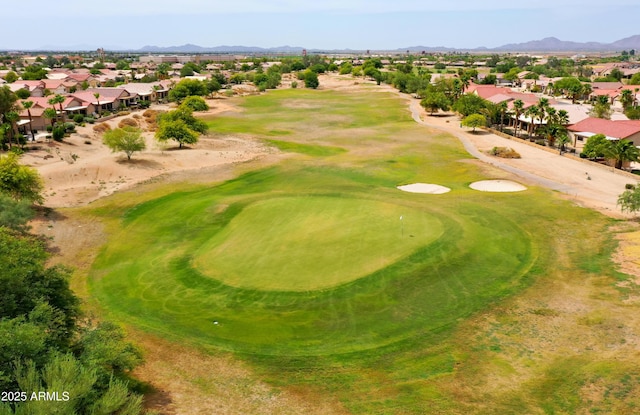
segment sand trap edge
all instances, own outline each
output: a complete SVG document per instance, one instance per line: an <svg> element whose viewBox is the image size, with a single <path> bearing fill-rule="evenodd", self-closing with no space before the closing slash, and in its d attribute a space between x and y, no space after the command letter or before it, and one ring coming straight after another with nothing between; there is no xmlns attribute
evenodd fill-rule
<svg viewBox="0 0 640 415"><path fill-rule="evenodd" d="M447 193L451 191L451 189L447 187L434 184L420 183L414 183L406 185L397 186L397 190L398 189L405 192L413 193L432 194L442 194Z"/></svg>
<svg viewBox="0 0 640 415"><path fill-rule="evenodd" d="M526 190L528 188L516 182L508 180L484 180L482 181L478 181L470 184L469 187L475 190L487 192L518 192Z"/></svg>

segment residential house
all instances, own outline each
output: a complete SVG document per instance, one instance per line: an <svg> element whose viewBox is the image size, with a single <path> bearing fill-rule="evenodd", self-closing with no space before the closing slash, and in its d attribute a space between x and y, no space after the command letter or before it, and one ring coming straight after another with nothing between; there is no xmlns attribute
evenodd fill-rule
<svg viewBox="0 0 640 415"><path fill-rule="evenodd" d="M17 92L19 90L24 89L29 90L30 96L37 97L43 97L45 89L45 83L41 80L18 80L8 86L13 92Z"/></svg>
<svg viewBox="0 0 640 415"><path fill-rule="evenodd" d="M78 91L70 95L80 100L85 107L83 114L95 114L104 111L114 111L119 109L137 106L138 100L138 96L135 92L131 93L121 88L93 88L82 91ZM99 94L98 98L95 97L95 94Z"/></svg>
<svg viewBox="0 0 640 415"><path fill-rule="evenodd" d="M151 83L129 83L118 86L118 88L126 90L128 92L132 95L137 95L139 99L151 102L163 101L167 99L169 88L169 82L155 82Z"/></svg>
<svg viewBox="0 0 640 415"><path fill-rule="evenodd" d="M633 142L635 146L640 146L640 120L611 120L589 117L568 127L575 148L579 150L583 147L589 137L598 134L603 134L610 140L620 140L624 139Z"/></svg>
<svg viewBox="0 0 640 415"><path fill-rule="evenodd" d="M51 125L52 120L46 119L43 115L46 108L53 108L59 116L60 114L60 103L54 106L48 103L51 97L30 97L28 100L34 103L30 110L22 109L19 114L21 119L25 125L28 124L29 118L29 111L31 114L32 124L31 128L35 131L45 130L47 125ZM67 96L62 104L63 111L65 112L65 117L69 117L73 112L74 107L82 105L81 101L71 96ZM22 107L22 103L27 100L20 100L21 107Z"/></svg>

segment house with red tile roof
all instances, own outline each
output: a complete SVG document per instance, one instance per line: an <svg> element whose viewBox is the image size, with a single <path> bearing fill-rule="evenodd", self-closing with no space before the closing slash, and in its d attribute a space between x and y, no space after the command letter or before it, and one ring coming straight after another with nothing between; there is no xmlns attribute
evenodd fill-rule
<svg viewBox="0 0 640 415"><path fill-rule="evenodd" d="M574 145L577 149L582 148L589 137L598 134L603 134L610 140L620 140L624 139L633 142L635 146L640 146L640 120L609 120L589 117L568 127L569 132L573 139Z"/></svg>
<svg viewBox="0 0 640 415"><path fill-rule="evenodd" d="M36 97L40 97L44 96L45 84L42 80L18 80L13 83L8 85L12 92L16 92L19 90L24 89L28 90L31 96Z"/></svg>

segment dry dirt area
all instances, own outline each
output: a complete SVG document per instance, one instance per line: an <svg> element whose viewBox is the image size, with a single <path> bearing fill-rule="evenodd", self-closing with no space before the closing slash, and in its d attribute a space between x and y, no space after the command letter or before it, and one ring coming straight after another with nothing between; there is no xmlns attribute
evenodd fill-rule
<svg viewBox="0 0 640 415"><path fill-rule="evenodd" d="M42 173L46 184L46 206L55 208L81 206L118 191L128 189L154 178L160 183L177 180L220 181L234 174L233 167L241 163L260 165L276 161L282 155L250 138L226 137L205 137L198 144L187 150L160 148L155 144L151 133L146 133L149 149L135 155L130 163L123 154L112 154L94 134L90 126L81 130L63 143L40 143L41 150L28 153L22 160ZM147 401L148 407L167 415L190 414L232 414L245 413L268 414L342 414L347 412L340 404L326 397L313 395L307 390L278 390L259 381L249 367L227 355L213 355L130 329L131 337L146 353L146 363L135 371L136 377L152 385L155 391ZM459 138L470 152L481 160L515 174L515 179L528 185L543 185L560 191L577 203L616 218L624 218L614 203L626 184L634 180L599 167L593 166L487 133L473 134L459 127L459 122L455 116L433 117L427 115L416 100L400 95L407 99L408 110L417 122L450 133ZM572 328L578 314L605 307L604 303L592 304L591 290L559 284L551 290L556 294L551 298L518 298L512 306L526 316L522 322L537 320L526 326L536 330L546 327L544 339L560 338L569 334L577 336L582 343L593 341ZM80 273L88 269L98 246L102 243L104 234L100 224L61 211L52 211L35 224L38 231L52 237L60 255L58 261L74 265ZM320 76L321 89L394 91L389 86L373 87L370 82L341 76ZM621 271L632 272L631 264L637 265L640 242L640 231L619 233L623 241L616 258L619 263L630 264ZM553 324L538 324L539 317L529 311L541 306L561 310L569 306L569 318L549 317ZM487 156L485 152L495 146L512 147L521 154L522 159L508 160ZM239 110L230 99L210 101L210 115ZM81 278L76 278L74 289L85 298L88 294ZM476 327L489 326L495 315L480 317ZM553 341L548 344L531 344L532 349L553 347ZM630 344L637 345L637 339L630 335ZM121 117L108 122L115 126ZM638 228L632 221L628 226Z"/></svg>
<svg viewBox="0 0 640 415"><path fill-rule="evenodd" d="M45 182L45 205L52 208L80 206L147 180L151 178L172 173L242 163L272 154L274 150L253 139L230 137L202 137L197 144L187 149L178 149L176 142L170 142L165 146L161 146L153 137L153 132L144 132L147 149L139 153L135 153L129 161L123 153L112 153L101 141L101 136L93 132L93 124L78 128L77 132L60 143L54 141L37 143L39 150L27 152L22 159L24 163L34 167L39 171ZM209 100L210 110L197 116L209 116L239 109L223 100ZM134 114L140 115L143 111L137 111L130 115L116 118L105 122L114 129L125 118L132 119ZM139 118L140 127L145 128L144 118ZM166 105L154 109L167 109Z"/></svg>

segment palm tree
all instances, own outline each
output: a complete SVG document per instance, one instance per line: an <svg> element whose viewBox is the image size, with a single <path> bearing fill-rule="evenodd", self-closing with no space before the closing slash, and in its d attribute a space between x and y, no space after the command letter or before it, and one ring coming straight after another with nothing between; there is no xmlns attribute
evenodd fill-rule
<svg viewBox="0 0 640 415"><path fill-rule="evenodd" d="M28 101L23 101L22 104L23 108L27 110L29 119L29 126L31 133L33 142L34 140L35 142L35 136L32 125L32 115L30 111L30 107L31 109L35 103L32 101L26 100Z"/></svg>
<svg viewBox="0 0 640 415"><path fill-rule="evenodd" d="M524 103L522 100L518 99L513 102L513 104L515 115L515 124L514 129L515 127L514 133L515 137L518 137L518 129L520 122L519 118L523 111Z"/></svg>
<svg viewBox="0 0 640 415"><path fill-rule="evenodd" d="M634 144L634 143L628 140L618 140L611 143L605 151L606 156L615 160L615 168L621 169L624 161L638 161L640 158L640 151Z"/></svg>
<svg viewBox="0 0 640 415"><path fill-rule="evenodd" d="M15 136L15 124L19 119L19 113L16 111L10 111L5 114L5 119L8 123L9 139L9 149L13 148L12 147L12 143L13 139Z"/></svg>
<svg viewBox="0 0 640 415"><path fill-rule="evenodd" d="M620 101L624 110L625 110L633 104L634 99L632 91L629 89L625 89L621 91Z"/></svg>
<svg viewBox="0 0 640 415"><path fill-rule="evenodd" d="M500 116L500 131L503 131L504 122L504 118L508 111L508 106L506 101L504 101L499 103L497 108L499 112Z"/></svg>
<svg viewBox="0 0 640 415"><path fill-rule="evenodd" d="M566 131L561 133L557 136L557 140L560 156L565 150L565 145L569 143L571 141L568 134L567 135Z"/></svg>
<svg viewBox="0 0 640 415"><path fill-rule="evenodd" d="M531 121L529 124L528 130L527 132L530 139L532 135L535 125L535 121L538 116L540 116L541 112L540 108L536 105L533 105L526 110L526 115L530 117Z"/></svg>
<svg viewBox="0 0 640 415"><path fill-rule="evenodd" d="M99 100L100 96L100 93L97 92L92 95L96 98L97 101L98 113L101 118L101 108Z"/></svg>
<svg viewBox="0 0 640 415"><path fill-rule="evenodd" d="M61 95L57 94L47 102L55 108L55 104L59 104L60 109L60 113L62 117L63 124L66 120L62 104L65 100L65 97Z"/></svg>

